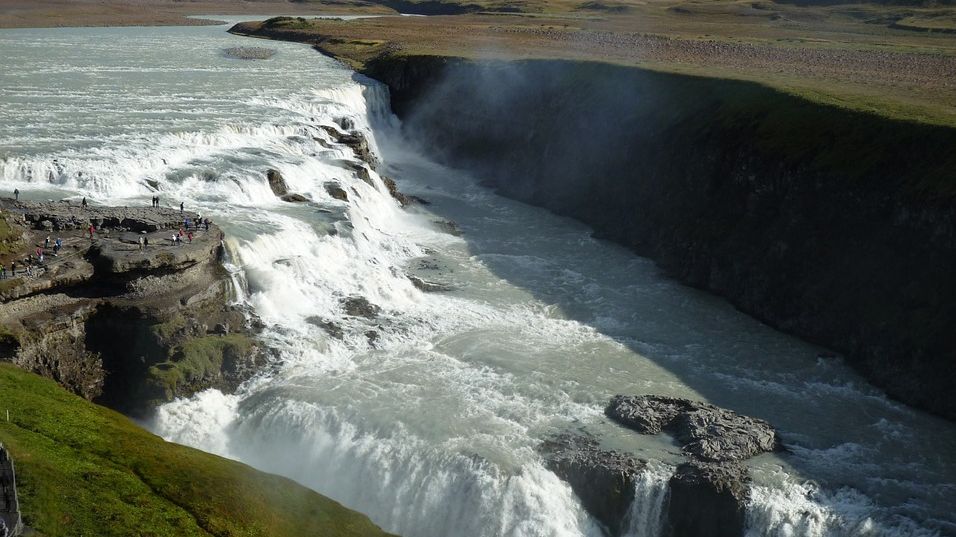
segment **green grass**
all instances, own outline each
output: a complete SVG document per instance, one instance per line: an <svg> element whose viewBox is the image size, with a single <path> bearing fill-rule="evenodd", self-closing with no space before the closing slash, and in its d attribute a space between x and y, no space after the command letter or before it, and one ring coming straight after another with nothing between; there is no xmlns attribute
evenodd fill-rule
<svg viewBox="0 0 956 537"><path fill-rule="evenodd" d="M72 395L53 382L6 364L0 364L0 438L12 455L17 466L21 507L27 524L43 535L79 537L240 536L378 536L385 535L365 517L289 480L260 472L235 462L167 442L143 430L122 415ZM6 410L10 410L10 422L6 421Z"/></svg>

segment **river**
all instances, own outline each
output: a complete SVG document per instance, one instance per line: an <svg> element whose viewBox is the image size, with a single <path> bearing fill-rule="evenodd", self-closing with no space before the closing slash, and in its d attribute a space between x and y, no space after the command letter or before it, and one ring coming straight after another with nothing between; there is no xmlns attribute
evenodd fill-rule
<svg viewBox="0 0 956 537"><path fill-rule="evenodd" d="M256 42L227 34L225 25L199 27L18 29L0 32L0 189L36 198L88 197L96 203L146 204L157 188L162 204L198 209L225 228L238 299L249 303L267 325L263 338L278 358L233 395L212 390L165 405L146 426L164 437L292 478L370 516L378 525L406 537L597 536L600 532L567 485L546 469L536 447L557 432L584 430L600 437L605 445L652 461L651 470L639 484L628 536L659 535L667 479L681 458L678 446L665 437L638 437L608 422L601 412L611 394L666 394L700 399L768 420L778 428L789 451L749 460L754 482L747 508L748 536L956 535L956 426L889 400L826 351L775 331L712 296L668 280L649 261L591 236L588 227L499 196L482 186L480 178L430 162L427 149L409 146L388 109L387 90L300 44ZM369 184L352 172L355 156L317 127L347 117L366 133L383 161L378 173L395 178L401 190L431 202L401 209L374 172ZM271 167L280 170L292 190L312 197L314 204L288 204L274 197L264 176ZM267 46L279 52L267 61L227 59L221 50L236 46ZM362 296L382 309L374 319L345 315L342 300ZM448 286L446 292L421 292L408 276ZM335 201L325 189L326 182L344 186L350 201ZM341 338L330 336L322 322L341 326Z"/></svg>

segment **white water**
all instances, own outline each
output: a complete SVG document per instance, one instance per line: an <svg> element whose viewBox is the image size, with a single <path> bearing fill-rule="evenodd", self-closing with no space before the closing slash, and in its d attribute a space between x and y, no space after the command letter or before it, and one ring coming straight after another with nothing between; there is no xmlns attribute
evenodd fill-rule
<svg viewBox="0 0 956 537"><path fill-rule="evenodd" d="M196 207L226 228L236 283L268 326L264 339L282 359L231 396L212 391L163 406L152 426L160 435L293 478L370 516L377 524L407 537L601 535L567 486L545 468L535 446L551 434L580 427L602 437L606 444L658 462L638 485L626 532L630 537L659 535L666 501L666 480L680 456L668 439L637 437L603 420L602 406L613 393L659 393L696 397L767 419L779 427L792 454L753 460L755 485L747 512L751 535L955 535L956 429L889 401L835 360L816 359L818 349L776 333L715 299L663 279L649 261L594 239L578 224L502 198L478 186L476 178L432 164L421 152L404 146L380 86L352 80L349 72L301 45L268 43L280 52L269 61L245 62L223 58L216 51L248 41L222 33L224 28L1 30L0 125L0 188L45 197L85 195L103 202L145 203L155 184L164 203ZM346 115L368 134L402 189L434 202L430 207L401 210L379 181L370 187L337 161L355 158L316 127ZM311 196L316 205L289 205L274 198L264 178L267 168L279 168L293 190ZM341 299L361 295L384 310L375 320L345 316ZM425 294L411 285L407 273L454 286L451 292ZM334 181L350 191L348 204L331 199L322 185ZM463 237L446 234L433 221L443 217L459 222ZM328 337L315 318L342 325L344 339Z"/></svg>

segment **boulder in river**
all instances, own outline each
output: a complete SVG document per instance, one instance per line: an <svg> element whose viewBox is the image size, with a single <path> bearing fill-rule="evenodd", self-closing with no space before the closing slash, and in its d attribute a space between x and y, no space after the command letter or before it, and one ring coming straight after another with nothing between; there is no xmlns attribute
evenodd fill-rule
<svg viewBox="0 0 956 537"><path fill-rule="evenodd" d="M299 203L308 202L309 200L308 198L300 194L296 193L289 193L284 195L279 198L283 201L291 203Z"/></svg>
<svg viewBox="0 0 956 537"><path fill-rule="evenodd" d="M348 193L339 185L335 183L326 183L324 187L327 193L334 199L342 201L348 202Z"/></svg>
<svg viewBox="0 0 956 537"><path fill-rule="evenodd" d="M269 185L276 197L281 197L289 193L288 186L280 172L274 169L269 169L267 172L267 178Z"/></svg>
<svg viewBox="0 0 956 537"><path fill-rule="evenodd" d="M539 448L546 460L547 467L570 485L586 510L606 527L612 537L621 535L626 516L634 499L635 481L641 472L645 470L646 463L628 454L601 449L597 440L591 436L565 433L545 442Z"/></svg>
<svg viewBox="0 0 956 537"><path fill-rule="evenodd" d="M681 445L685 453L701 461L741 461L761 453L781 450L782 445L774 428L767 422L712 405L680 398L653 395L631 396L618 395L612 398L604 413L613 420L642 434L656 434L665 431L673 435Z"/></svg>
<svg viewBox="0 0 956 537"><path fill-rule="evenodd" d="M670 529L669 535L673 537L743 537L746 528L745 509L749 483L749 477L745 468L737 462L690 462L679 465L669 482L668 525Z"/></svg>
<svg viewBox="0 0 956 537"><path fill-rule="evenodd" d="M343 305L347 314L351 316L360 317L373 318L377 317L381 310L380 306L370 303L366 298L359 296L352 297L349 297L343 300Z"/></svg>

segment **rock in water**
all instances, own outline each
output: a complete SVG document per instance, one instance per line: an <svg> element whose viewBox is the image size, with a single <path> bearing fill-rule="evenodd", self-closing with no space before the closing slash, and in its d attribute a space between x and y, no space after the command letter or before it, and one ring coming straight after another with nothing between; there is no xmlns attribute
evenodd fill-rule
<svg viewBox="0 0 956 537"><path fill-rule="evenodd" d="M343 303L346 313L351 316L371 318L376 318L382 309L378 306L369 302L366 298L358 296L359 297L350 297L344 300Z"/></svg>
<svg viewBox="0 0 956 537"><path fill-rule="evenodd" d="M767 422L712 405L685 399L651 395L637 396L619 396L614 397L604 411L609 418L642 434L656 434L665 431L673 435L682 446L683 452L702 461L741 461L761 453L781 450L781 444L776 431Z"/></svg>
<svg viewBox="0 0 956 537"><path fill-rule="evenodd" d="M736 462L709 463L705 462L690 462L679 465L669 482L668 523L671 537L742 537L745 531L745 504L748 492L749 479L746 469Z"/></svg>
<svg viewBox="0 0 956 537"><path fill-rule="evenodd" d="M335 183L326 183L324 187L327 193L334 199L348 202L348 195L346 191L339 185Z"/></svg>
<svg viewBox="0 0 956 537"><path fill-rule="evenodd" d="M268 59L276 54L276 50L267 48L255 47L234 47L224 49L223 53L226 57L247 60L261 60Z"/></svg>
<svg viewBox="0 0 956 537"><path fill-rule="evenodd" d="M645 470L645 462L623 453L600 449L597 440L590 436L570 434L562 434L543 443L539 449L545 455L547 467L570 485L586 510L606 527L612 537L621 536L625 518L634 499L635 481L640 473Z"/></svg>
<svg viewBox="0 0 956 537"><path fill-rule="evenodd" d="M289 193L284 195L279 198L283 201L291 203L298 203L309 202L308 198L300 194L296 193Z"/></svg>
<svg viewBox="0 0 956 537"><path fill-rule="evenodd" d="M287 184L279 171L274 169L269 169L267 172L267 177L269 185L276 197L281 197L289 193Z"/></svg>

